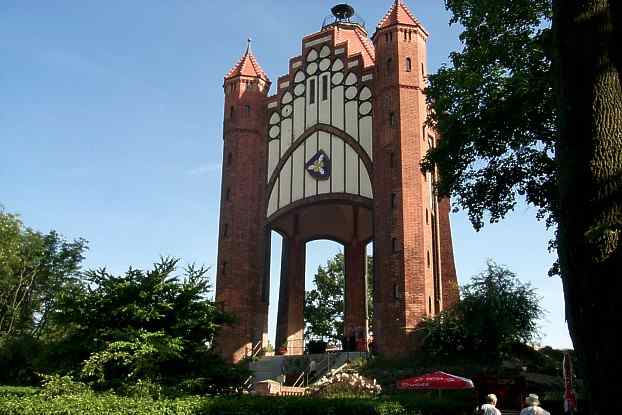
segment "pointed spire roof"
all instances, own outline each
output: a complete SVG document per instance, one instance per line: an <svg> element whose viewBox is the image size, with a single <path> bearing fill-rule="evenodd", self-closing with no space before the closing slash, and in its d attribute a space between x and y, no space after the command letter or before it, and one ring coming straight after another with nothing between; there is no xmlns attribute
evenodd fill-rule
<svg viewBox="0 0 622 415"><path fill-rule="evenodd" d="M378 24L376 29L383 29L398 24L418 26L428 35L428 32L414 15L403 2L402 0L395 0L393 5Z"/></svg>
<svg viewBox="0 0 622 415"><path fill-rule="evenodd" d="M259 78L267 82L270 82L269 78L258 63L251 49L251 40L249 37L246 51L240 60L225 76L225 81L239 76L254 77Z"/></svg>

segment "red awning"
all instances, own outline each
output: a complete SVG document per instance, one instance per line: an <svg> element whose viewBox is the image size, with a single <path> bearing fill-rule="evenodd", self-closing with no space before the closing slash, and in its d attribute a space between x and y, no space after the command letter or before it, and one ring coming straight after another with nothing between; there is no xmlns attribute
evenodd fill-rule
<svg viewBox="0 0 622 415"><path fill-rule="evenodd" d="M415 377L399 380L397 383L397 388L404 390L451 390L470 389L474 388L473 382L469 379L449 374L441 371L430 373Z"/></svg>

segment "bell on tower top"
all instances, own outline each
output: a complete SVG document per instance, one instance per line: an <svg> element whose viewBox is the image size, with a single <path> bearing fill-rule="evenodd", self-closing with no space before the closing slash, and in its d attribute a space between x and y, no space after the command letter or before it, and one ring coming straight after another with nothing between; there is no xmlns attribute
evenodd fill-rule
<svg viewBox="0 0 622 415"><path fill-rule="evenodd" d="M353 25L361 27L363 30L365 27L365 23L355 12L354 8L348 4L344 3L335 5L331 10L332 15L325 18L322 25L322 30L328 27L335 25Z"/></svg>

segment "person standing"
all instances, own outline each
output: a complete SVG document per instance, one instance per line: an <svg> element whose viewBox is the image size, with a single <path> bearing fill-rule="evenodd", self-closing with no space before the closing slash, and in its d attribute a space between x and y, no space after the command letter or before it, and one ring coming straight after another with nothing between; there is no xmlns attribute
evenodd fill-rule
<svg viewBox="0 0 622 415"><path fill-rule="evenodd" d="M533 394L529 394L525 400L526 407L521 410L520 415L550 415L549 412L540 407L540 403L538 395Z"/></svg>
<svg viewBox="0 0 622 415"><path fill-rule="evenodd" d="M478 412L477 410L477 415L501 415L500 410L496 408L497 400L497 396L494 394L488 394L486 397L486 403L480 406Z"/></svg>

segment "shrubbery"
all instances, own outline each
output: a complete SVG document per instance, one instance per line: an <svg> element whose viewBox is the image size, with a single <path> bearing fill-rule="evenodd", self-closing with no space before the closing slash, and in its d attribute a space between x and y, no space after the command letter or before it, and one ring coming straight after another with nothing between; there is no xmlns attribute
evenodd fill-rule
<svg viewBox="0 0 622 415"><path fill-rule="evenodd" d="M431 406L421 410L409 405L409 400L355 399L288 398L254 397L242 396L218 398L198 397L159 400L122 397L112 394L81 393L44 398L40 395L13 397L0 396L0 415L98 415L102 414L129 415L299 415L427 415L440 408L439 406ZM445 415L460 414L459 409L449 407L441 413Z"/></svg>

